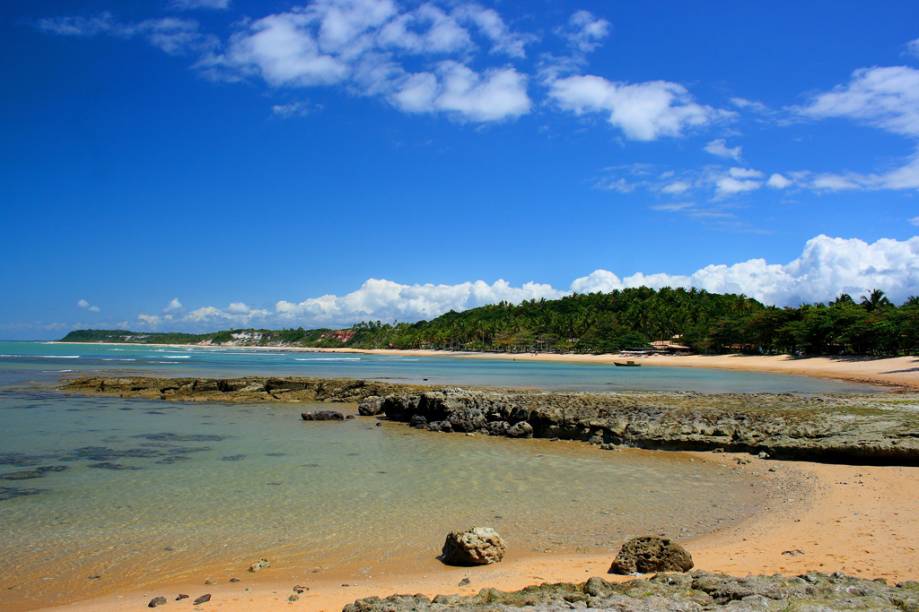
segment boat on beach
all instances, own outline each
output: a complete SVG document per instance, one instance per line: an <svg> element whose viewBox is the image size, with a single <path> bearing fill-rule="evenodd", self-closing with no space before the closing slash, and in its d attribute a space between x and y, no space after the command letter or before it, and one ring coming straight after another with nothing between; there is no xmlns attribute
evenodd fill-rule
<svg viewBox="0 0 919 612"><path fill-rule="evenodd" d="M629 361L621 362L617 361L613 364L617 367L639 367L642 365L632 360L627 360Z"/></svg>

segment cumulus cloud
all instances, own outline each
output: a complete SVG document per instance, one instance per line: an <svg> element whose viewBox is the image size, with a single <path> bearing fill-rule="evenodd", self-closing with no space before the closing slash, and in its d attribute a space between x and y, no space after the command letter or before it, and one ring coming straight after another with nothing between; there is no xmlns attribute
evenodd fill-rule
<svg viewBox="0 0 919 612"><path fill-rule="evenodd" d="M591 13L585 10L579 10L571 15L566 26L557 30L558 34L563 37L574 50L581 53L588 53L595 50L609 34L610 26L607 20L596 17Z"/></svg>
<svg viewBox="0 0 919 612"><path fill-rule="evenodd" d="M296 303L283 300L276 303L275 310L280 317L287 319L305 319L319 322L339 322L372 319L409 321L434 317L451 310L461 310L502 301L517 303L527 299L556 298L564 294L549 285L530 282L515 288L502 279L490 284L482 280L451 285L437 284L424 284L406 285L383 279L369 279L356 291L342 296L328 295L307 299Z"/></svg>
<svg viewBox="0 0 919 612"><path fill-rule="evenodd" d="M609 291L634 286L698 288L721 293L742 293L766 303L780 306L832 300L840 294L864 295L876 288L884 291L895 301L899 302L919 293L919 236L903 241L883 239L870 243L857 239L834 238L820 235L807 242L801 255L787 264L771 264L760 258L728 265L720 264L709 265L688 275L655 274L649 275L638 273L621 279L613 273L605 270L598 270L573 282L570 289L577 292Z"/></svg>
<svg viewBox="0 0 919 612"><path fill-rule="evenodd" d="M490 46L490 52L523 58L525 38L511 31L497 12L474 4L459 4L449 11L429 2L404 12L392 0L316 0L305 7L270 15L247 23L231 36L223 52L205 55L196 66L212 79L232 81L258 77L274 88L342 85L356 93L383 97L398 109L412 113L444 113L457 119L478 122L499 121L528 113L531 107L526 76L510 66L478 70L470 69L467 56L477 49L475 33ZM415 72L405 69L400 55L460 55L451 59L439 59L432 69ZM277 105L271 110L280 117L301 115L306 108Z"/></svg>
<svg viewBox="0 0 919 612"><path fill-rule="evenodd" d="M526 57L525 46L532 38L511 31L497 11L477 4L461 4L454 10L454 14L458 19L474 24L478 29L491 43L491 52L502 54L515 58L522 58Z"/></svg>
<svg viewBox="0 0 919 612"><path fill-rule="evenodd" d="M471 48L473 45L472 38L468 30L460 24L456 17L431 4L423 4L413 11L402 14L388 22L379 32L379 41L384 48L395 48L415 53L451 53Z"/></svg>
<svg viewBox="0 0 919 612"><path fill-rule="evenodd" d="M761 188L764 184L761 178L764 174L758 170L736 167L731 167L726 174L718 176L714 179L716 198L723 198L744 192L753 191Z"/></svg>
<svg viewBox="0 0 919 612"><path fill-rule="evenodd" d="M180 300L176 297L169 302L164 309L164 312L168 312L167 313L179 311L183 309L183 305Z"/></svg>
<svg viewBox="0 0 919 612"><path fill-rule="evenodd" d="M229 304L225 309L212 306L201 307L193 310L183 317L185 321L202 324L225 323L244 325L250 324L253 320L264 319L270 315L270 310L259 308L253 308L241 302L235 302Z"/></svg>
<svg viewBox="0 0 919 612"><path fill-rule="evenodd" d="M784 189L792 185L793 182L790 179L779 173L772 173L769 178L767 182L767 186L776 189Z"/></svg>
<svg viewBox="0 0 919 612"><path fill-rule="evenodd" d="M725 139L715 139L706 144L704 150L709 153L716 156L732 159L736 161L740 161L742 150L741 146L728 147Z"/></svg>
<svg viewBox="0 0 919 612"><path fill-rule="evenodd" d="M405 79L400 88L391 95L390 99L399 108L407 112L446 112L475 121L492 121L515 117L529 112L531 103L526 91L526 76L511 68L493 69L480 74L457 62L447 61L439 65L436 73L426 72L414 74Z"/></svg>
<svg viewBox="0 0 919 612"><path fill-rule="evenodd" d="M82 298L77 301L77 307L91 312L97 313L101 311L100 307L96 305L91 304L88 300Z"/></svg>
<svg viewBox="0 0 919 612"><path fill-rule="evenodd" d="M166 53L175 55L187 52L202 52L211 49L217 45L217 38L201 33L197 21L186 19L170 17L151 19L130 23L117 21L110 13L104 12L90 17L57 17L41 19L36 24L38 28L46 32L65 36L88 37L99 35L107 35L123 38L141 37Z"/></svg>
<svg viewBox="0 0 919 612"><path fill-rule="evenodd" d="M481 280L450 284L406 284L384 279L369 279L353 292L341 295L329 294L293 301L283 299L276 302L273 309L253 307L243 302L232 302L225 307L205 306L194 309L183 316L140 314L137 321L148 328L167 324L210 329L225 325L316 326L346 326L359 321L375 320L408 322L435 317L452 310L458 311L504 301L512 303L537 299L554 299L573 293L607 292L630 287L693 287L719 293L742 293L768 304L781 306L812 302L826 302L845 292L858 297L880 288L893 300L899 302L919 293L919 236L905 240L883 239L870 243L855 238L849 239L819 235L806 242L800 255L787 263L771 263L760 257L735 263L708 265L688 274L634 272L623 277L607 269L598 269L585 276L574 279L567 289L558 289L546 283L530 282L515 286L501 279L491 283ZM674 210L696 209L693 204L672 204ZM919 225L918 217L911 222Z"/></svg>
<svg viewBox="0 0 919 612"><path fill-rule="evenodd" d="M591 113L608 113L608 122L621 130L628 139L648 141L667 136L680 137L688 128L699 127L730 116L730 113L697 103L685 87L677 83L665 81L651 81L636 83L613 82L595 75L577 75L553 80L549 84L549 97L561 108L578 114Z"/></svg>

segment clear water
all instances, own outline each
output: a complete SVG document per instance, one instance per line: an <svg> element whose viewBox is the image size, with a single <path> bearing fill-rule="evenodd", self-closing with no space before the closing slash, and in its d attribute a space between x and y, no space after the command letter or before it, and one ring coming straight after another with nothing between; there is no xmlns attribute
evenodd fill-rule
<svg viewBox="0 0 919 612"><path fill-rule="evenodd" d="M445 533L454 528L483 524L497 527L518 555L548 551L611 550L630 534L665 532L687 536L710 531L752 510L762 500L743 477L729 470L664 453L608 452L574 443L524 441L420 432L395 423L376 428L376 420L364 418L338 423L303 423L296 407L186 404L104 398L81 398L19 391L0 394L0 483L6 499L0 499L0 552L6 567L0 578L0 609L55 603L194 576L225 579L243 574L248 564L262 556L271 558L274 570L317 568L331 572L377 573L391 563L404 567L433 563ZM5 480L49 465L57 470L29 480Z"/></svg>
<svg viewBox="0 0 919 612"><path fill-rule="evenodd" d="M433 569L446 531L473 525L493 525L508 539L512 555L613 550L629 535L663 532L685 538L713 530L760 508L768 491L740 473L673 453L607 452L577 443L515 440L422 432L391 422L377 428L375 418L360 418L340 423L304 423L298 417L303 406L195 404L66 396L47 389L64 372L118 371L158 374L289 374L581 389L672 389L824 392L867 389L861 386L790 377L665 368L617 369L612 367L501 361L138 347L2 343L0 347L0 549L6 570L0 574L0 609L26 609L176 581L241 576L250 562L267 555L275 572L317 570L339 576L378 575L388 567Z"/></svg>
<svg viewBox="0 0 919 612"><path fill-rule="evenodd" d="M193 347L176 348L131 346L59 344L24 342L0 342L0 369L28 370L36 372L85 372L116 371L145 373L163 376L182 375L220 376L266 374L329 377L347 377L441 384L536 387L588 391L644 390L655 391L822 393L871 392L879 389L871 385L787 375L716 370L644 366L639 368L618 368L608 365L472 359L456 357L408 357L383 355L292 352Z"/></svg>

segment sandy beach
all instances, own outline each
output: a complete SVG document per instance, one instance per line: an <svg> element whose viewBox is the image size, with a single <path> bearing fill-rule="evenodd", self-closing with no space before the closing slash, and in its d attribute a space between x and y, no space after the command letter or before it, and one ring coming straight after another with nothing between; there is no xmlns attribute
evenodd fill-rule
<svg viewBox="0 0 919 612"><path fill-rule="evenodd" d="M144 346L179 348L227 348L247 350L346 353L423 357L444 357L478 359L497 359L521 361L538 361L608 365L614 362L630 359L649 366L720 369L826 378L912 389L919 389L919 357L907 356L883 358L861 357L818 357L796 358L786 355L748 355L738 354L716 355L653 355L641 356L612 354L500 353L460 352L415 349L411 350L381 349L319 348L280 346L249 346L227 345L220 346L168 344L149 344ZM111 344L118 347L118 343L62 343L67 344Z"/></svg>
<svg viewBox="0 0 919 612"><path fill-rule="evenodd" d="M777 499L752 518L727 529L684 543L700 569L738 575L779 573L793 575L809 571L840 572L866 578L881 578L891 583L919 578L919 551L913 538L919 529L919 468L846 466L753 459L749 464L739 465L734 454L689 453L699 460L720 462L725 468L747 470L761 478L778 478L793 475L805 484L788 490L787 499ZM554 555L519 557L512 550L502 564L473 568L450 568L433 561L419 573L400 573L396 567L382 576L313 574L306 568L298 575L278 575L269 569L257 575L242 573L240 583L228 583L228 577L215 577L212 586L196 582L173 584L81 602L54 609L74 611L144 609L151 598L162 594L170 600L170 609L192 609L191 599L208 592L213 596L208 608L233 611L299 608L307 610L340 610L343 605L361 597L399 593L455 593L470 594L487 587L511 590L544 582L580 582L593 575L612 579L606 572L615 553ZM294 603L288 601L294 585L310 587ZM192 598L174 603L177 593L188 593ZM463 578L470 578L468 586L457 586Z"/></svg>

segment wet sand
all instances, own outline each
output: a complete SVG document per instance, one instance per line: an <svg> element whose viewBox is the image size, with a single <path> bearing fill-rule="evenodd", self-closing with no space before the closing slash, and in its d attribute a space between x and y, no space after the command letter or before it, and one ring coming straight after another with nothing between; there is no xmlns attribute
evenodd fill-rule
<svg viewBox="0 0 919 612"><path fill-rule="evenodd" d="M738 464L737 459L748 455L688 453L699 460L719 462L726 469L743 470L764 480L787 478L801 484L790 487L754 517L715 533L684 542L700 569L736 575L840 571L865 578L882 578L890 582L919 579L919 552L914 535L919 532L919 468L828 465L803 462L782 462L752 458L748 464ZM264 610L298 608L308 610L340 610L343 605L361 597L399 593L474 593L485 586L511 590L543 582L580 582L591 576L604 576L615 553L523 555L512 545L504 563L476 568L450 568L433 561L405 573L397 566L373 576L355 572L330 575L307 568L293 574L265 570L255 575L240 571L240 583L227 583L228 577L216 577L213 586L199 582L169 585L82 602L56 609L79 611L144 609L148 601L159 594L168 597L170 609L192 609L192 599L207 592L214 598L204 607L223 610ZM287 600L296 584L310 587L293 604ZM192 598L179 602L173 601L177 593L188 593ZM468 576L471 584L459 588L458 583Z"/></svg>

